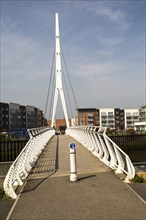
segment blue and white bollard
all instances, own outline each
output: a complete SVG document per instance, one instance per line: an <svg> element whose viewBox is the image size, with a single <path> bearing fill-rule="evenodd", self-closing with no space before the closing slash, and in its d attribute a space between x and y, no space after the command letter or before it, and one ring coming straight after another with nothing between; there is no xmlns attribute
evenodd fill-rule
<svg viewBox="0 0 146 220"><path fill-rule="evenodd" d="M77 181L77 176L76 161L76 145L74 143L70 143L69 145L70 149L70 181Z"/></svg>

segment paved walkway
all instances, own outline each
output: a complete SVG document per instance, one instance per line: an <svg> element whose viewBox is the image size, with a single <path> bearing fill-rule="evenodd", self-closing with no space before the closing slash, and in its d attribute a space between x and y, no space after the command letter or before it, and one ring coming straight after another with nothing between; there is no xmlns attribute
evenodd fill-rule
<svg viewBox="0 0 146 220"><path fill-rule="evenodd" d="M130 188L127 184L123 182L106 166L78 143L68 136L62 135L53 137L48 145L45 149L31 173L25 186L24 189L17 202L10 219L17 220L71 220L69 219L78 220L99 220L146 220L146 205ZM73 141L77 144L77 164L78 182L70 182L69 177L70 170L69 165L69 143Z"/></svg>

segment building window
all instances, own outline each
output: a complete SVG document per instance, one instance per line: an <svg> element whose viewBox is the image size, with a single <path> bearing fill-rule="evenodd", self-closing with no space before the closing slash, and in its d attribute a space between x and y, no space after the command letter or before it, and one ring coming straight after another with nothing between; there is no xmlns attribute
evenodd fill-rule
<svg viewBox="0 0 146 220"><path fill-rule="evenodd" d="M108 112L108 115L111 115L109 116L113 115L113 112Z"/></svg>

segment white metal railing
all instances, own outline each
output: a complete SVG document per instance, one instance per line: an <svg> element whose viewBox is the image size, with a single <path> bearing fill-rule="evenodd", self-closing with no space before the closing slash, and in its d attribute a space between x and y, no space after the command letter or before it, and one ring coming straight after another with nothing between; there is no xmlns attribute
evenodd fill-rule
<svg viewBox="0 0 146 220"><path fill-rule="evenodd" d="M10 167L3 184L4 190L7 195L12 198L15 199L17 198L15 191L16 186L21 185L23 185L23 181L29 174L32 168L33 167L42 151L48 142L55 133L55 130L51 128L47 127L43 127L41 128L29 129L28 131L30 138L29 140L18 156Z"/></svg>
<svg viewBox="0 0 146 220"><path fill-rule="evenodd" d="M66 133L75 139L88 149L93 154L96 156L103 162L108 166L114 170L116 174L120 173L124 173L126 175L125 182L129 182L130 179L134 178L135 174L135 169L128 155L115 144L106 134L106 132L107 128L103 127L99 127L91 126L92 127L86 126L88 127L71 127L67 128Z"/></svg>

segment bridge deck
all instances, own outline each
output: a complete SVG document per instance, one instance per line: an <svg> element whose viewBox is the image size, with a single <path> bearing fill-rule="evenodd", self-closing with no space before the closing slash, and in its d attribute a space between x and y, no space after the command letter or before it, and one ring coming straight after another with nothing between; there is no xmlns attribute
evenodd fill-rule
<svg viewBox="0 0 146 220"><path fill-rule="evenodd" d="M53 137L48 145L44 150L27 180L27 182L10 218L11 219L19 220L28 219L43 220L48 219L53 220L68 220L72 219L76 220L85 219L89 220L92 219L116 220L120 219L137 220L137 219L144 220L146 217L146 207L143 201L138 196L133 193L126 183L124 183L108 168L100 161L78 143L74 141L77 145L77 164L78 182L70 182L69 177L69 143L74 140L68 136L62 135Z"/></svg>

